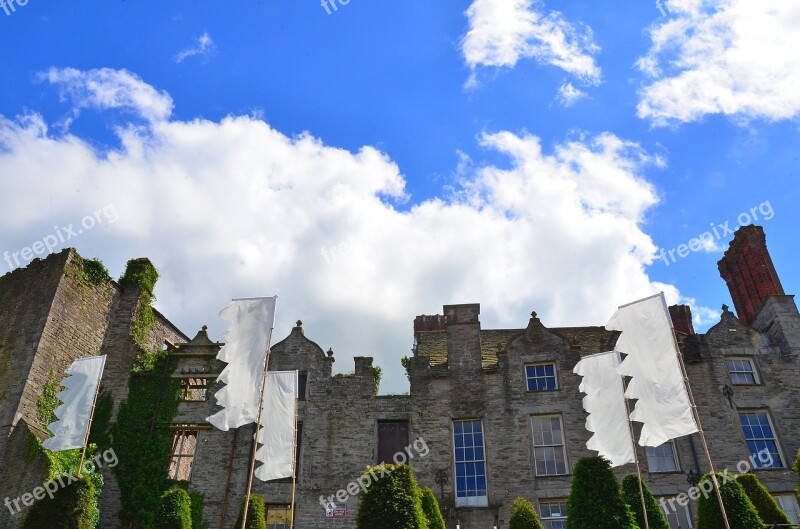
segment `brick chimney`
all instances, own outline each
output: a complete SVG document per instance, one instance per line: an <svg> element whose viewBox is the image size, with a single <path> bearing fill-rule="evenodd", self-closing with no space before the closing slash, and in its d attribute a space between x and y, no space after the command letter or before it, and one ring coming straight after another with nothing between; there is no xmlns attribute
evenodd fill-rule
<svg viewBox="0 0 800 529"><path fill-rule="evenodd" d="M747 325L752 325L768 296L784 296L783 289L766 246L766 238L762 227L753 225L738 228L723 258L718 263L720 274L727 284L739 319Z"/></svg>
<svg viewBox="0 0 800 529"><path fill-rule="evenodd" d="M669 311L673 324L674 329L685 334L690 335L696 334L693 326L691 308L687 305L673 305L669 307Z"/></svg>
<svg viewBox="0 0 800 529"><path fill-rule="evenodd" d="M442 315L418 315L414 321L414 336L421 332L442 332L446 331L446 318Z"/></svg>

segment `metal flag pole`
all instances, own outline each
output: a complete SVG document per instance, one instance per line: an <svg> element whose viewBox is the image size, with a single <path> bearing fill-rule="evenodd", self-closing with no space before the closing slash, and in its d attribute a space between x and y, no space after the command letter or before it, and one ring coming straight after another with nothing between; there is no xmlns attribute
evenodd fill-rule
<svg viewBox="0 0 800 529"><path fill-rule="evenodd" d="M265 358L264 371L262 376L261 393L255 429L255 437L251 457L244 508L243 512L241 529L245 529L249 507L256 456L262 416L268 370L269 360L271 349L271 339L274 328L274 322L273 326L270 330Z"/></svg>
<svg viewBox="0 0 800 529"><path fill-rule="evenodd" d="M97 386L95 390L94 396L86 433L84 439L81 458L78 469L77 476L79 478L81 477L82 469L88 445L88 441L90 433L99 392L106 359L104 354L103 361L100 373L100 377L98 380Z"/></svg>
<svg viewBox="0 0 800 529"><path fill-rule="evenodd" d="M297 470L298 452L299 451L298 444L298 416L299 412L298 405L298 397L297 392L299 388L298 386L297 373L296 371L295 389L296 387L295 408L294 437L294 448L293 453L294 457L292 463L292 493L290 511L290 529L294 529L294 516L296 493Z"/></svg>
<svg viewBox="0 0 800 529"><path fill-rule="evenodd" d="M622 377L623 394L627 415L627 420L630 433L630 437L633 453L634 461L636 468L638 480L638 484L642 506L642 510L645 523L645 529L650 529L649 520L642 481L642 477L637 450L633 425L630 416L631 412L628 400L624 395L625 389L625 384L624 377ZM621 363L620 353L616 351L618 363Z"/></svg>
<svg viewBox="0 0 800 529"><path fill-rule="evenodd" d="M663 292L660 294L667 319L671 329L674 349L678 358L685 385L693 414L697 425L698 431L710 468L712 481L721 512L724 524L726 529L731 529L725 508L713 463L707 443L696 404L691 387L683 357L679 346L670 314Z"/></svg>

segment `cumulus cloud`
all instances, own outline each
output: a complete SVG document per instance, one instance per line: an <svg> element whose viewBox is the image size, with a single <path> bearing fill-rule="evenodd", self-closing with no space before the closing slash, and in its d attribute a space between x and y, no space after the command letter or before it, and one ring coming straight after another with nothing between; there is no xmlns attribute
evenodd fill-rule
<svg viewBox="0 0 800 529"><path fill-rule="evenodd" d="M556 99L562 106L569 107L587 96L587 93L577 88L571 83L564 83L559 89Z"/></svg>
<svg viewBox="0 0 800 529"><path fill-rule="evenodd" d="M471 83L475 82L474 71L479 67L514 67L519 60L529 58L560 68L588 84L598 84L601 79L601 70L593 58L599 51L589 27L571 23L558 11L547 12L542 0L474 0L466 12L470 28L460 43L467 64L473 71Z"/></svg>
<svg viewBox="0 0 800 529"><path fill-rule="evenodd" d="M800 20L800 4L783 0L669 0L666 5L672 16L649 29L652 45L648 53L637 61L638 68L652 79L641 89L638 116L659 125L696 121L707 115L719 114L729 116L740 122L756 119L779 120L794 118L800 113Z"/></svg>
<svg viewBox="0 0 800 529"><path fill-rule="evenodd" d="M38 75L39 79L61 87L62 98L70 100L76 112L83 108L106 109L117 109L129 112L150 121L158 121L166 119L172 114L173 100L165 91L158 91L135 74L128 71L105 68L82 71L72 68L53 68Z"/></svg>
<svg viewBox="0 0 800 529"><path fill-rule="evenodd" d="M656 246L642 228L647 212L658 200L655 188L643 177L647 169L664 163L637 144L610 134L574 137L548 148L534 135L500 131L482 134L477 140L489 154L499 153L509 161L503 167L462 159L458 182L450 196L417 200L407 195L401 169L385 154L368 145L355 152L331 146L308 133L290 138L255 116L230 116L220 121L163 119L116 129L121 146L100 152L90 138L51 131L41 115L31 114L13 120L0 116L0 174L15 176L0 179L0 223L7 251L14 251L112 203L117 221L100 225L68 242L88 257L100 257L117 276L128 258L149 256L159 269L158 307L190 335L205 323L217 334L225 327L216 314L232 297L279 294L276 341L287 335L295 319L303 319L308 337L336 351L337 371L352 370L352 355L374 356L387 372L383 390L402 391L405 378L398 358L411 352L413 317L440 312L442 304L480 302L484 327L523 327L531 310L537 310L547 326L603 324L617 305L658 291L644 269L655 257Z"/></svg>
<svg viewBox="0 0 800 529"><path fill-rule="evenodd" d="M190 57L197 56L207 57L209 55L216 49L216 46L209 34L206 32L198 38L196 44L181 51L173 57L174 62L179 63Z"/></svg>

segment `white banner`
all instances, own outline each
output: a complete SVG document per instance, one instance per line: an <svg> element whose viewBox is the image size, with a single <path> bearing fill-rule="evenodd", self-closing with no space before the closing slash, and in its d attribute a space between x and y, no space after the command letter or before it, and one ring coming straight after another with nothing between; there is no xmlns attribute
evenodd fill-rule
<svg viewBox="0 0 800 529"><path fill-rule="evenodd" d="M676 348L671 318L662 293L655 296L621 307L608 322L606 329L622 331L616 349L627 356L617 370L621 375L632 377L625 394L628 399L638 399L635 408L630 416L631 420L644 423L638 444L655 447L675 438L698 432Z"/></svg>
<svg viewBox="0 0 800 529"><path fill-rule="evenodd" d="M228 363L218 379L226 385L216 393L217 404L225 408L206 419L218 429L225 431L256 421L260 398L267 351L274 323L277 296L265 298L255 298L234 300L220 313L220 317L230 322L229 327L222 337L225 344L218 353L217 359Z"/></svg>
<svg viewBox="0 0 800 529"><path fill-rule="evenodd" d="M47 427L55 435L43 442L43 447L53 452L71 449L79 449L83 448L89 426L95 395L103 373L106 355L75 360L65 371L68 377L62 380L61 385L68 389L55 394L62 404L53 411L58 419Z"/></svg>
<svg viewBox="0 0 800 529"><path fill-rule="evenodd" d="M572 371L583 378L578 390L586 394L582 401L585 411L589 414L586 420L586 429L594 434L587 443L587 448L596 451L611 462L611 466L615 467L635 462L621 375L617 371L620 361L618 352L612 351L583 357Z"/></svg>
<svg viewBox="0 0 800 529"><path fill-rule="evenodd" d="M255 459L263 464L255 470L254 475L263 481L294 477L295 449L295 431L297 407L298 371L271 371L268 375L264 398L264 404L258 442L262 445L257 450Z"/></svg>

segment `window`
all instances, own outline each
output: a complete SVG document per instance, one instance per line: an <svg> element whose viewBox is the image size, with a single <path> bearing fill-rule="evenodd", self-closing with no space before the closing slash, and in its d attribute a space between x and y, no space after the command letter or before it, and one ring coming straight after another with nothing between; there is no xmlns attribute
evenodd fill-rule
<svg viewBox="0 0 800 529"><path fill-rule="evenodd" d="M741 423L749 451L755 468L779 468L784 466L777 441L771 421L766 411L748 411L739 413Z"/></svg>
<svg viewBox="0 0 800 529"><path fill-rule="evenodd" d="M558 389L558 385L556 373L556 367L555 363L548 363L546 364L539 364L526 366L527 389L529 392L553 390Z"/></svg>
<svg viewBox="0 0 800 529"><path fill-rule="evenodd" d="M488 506L486 471L482 425L480 420L467 420L465 421L455 421L453 426L456 479L456 507L484 507Z"/></svg>
<svg viewBox="0 0 800 529"><path fill-rule="evenodd" d="M193 462L197 445L198 430L177 430L174 435L172 451L169 470L169 477L174 480L183 481L190 481Z"/></svg>
<svg viewBox="0 0 800 529"><path fill-rule="evenodd" d="M680 470L678 465L674 443L670 441L657 447L646 447L646 455L648 463L649 472L675 472Z"/></svg>
<svg viewBox="0 0 800 529"><path fill-rule="evenodd" d="M299 372L298 377L298 389L297 398L301 401L306 400L307 388L307 381L308 377L307 372Z"/></svg>
<svg viewBox="0 0 800 529"><path fill-rule="evenodd" d="M544 529L566 529L567 525L567 503L564 501L550 501L546 502L540 502L540 516Z"/></svg>
<svg viewBox="0 0 800 529"><path fill-rule="evenodd" d="M725 361L730 374L731 382L738 385L752 385L760 383L752 359L746 358L730 358Z"/></svg>
<svg viewBox="0 0 800 529"><path fill-rule="evenodd" d="M185 378L181 380L181 386L178 399L182 401L193 402L202 402L206 400L206 396L208 379L200 378Z"/></svg>
<svg viewBox="0 0 800 529"><path fill-rule="evenodd" d="M291 506L283 504L277 505L268 504L266 507L266 525L267 529L289 529L291 521Z"/></svg>
<svg viewBox="0 0 800 529"><path fill-rule="evenodd" d="M663 511L671 528L676 529L690 529L694 527L692 518L688 505L680 506L675 499L675 497L665 497L661 498L658 498L659 505L661 505Z"/></svg>
<svg viewBox="0 0 800 529"><path fill-rule="evenodd" d="M537 476L563 475L568 473L567 468L564 438L560 416L538 416L531 419L533 436L535 471Z"/></svg>
<svg viewBox="0 0 800 529"><path fill-rule="evenodd" d="M409 443L409 427L407 421L382 421L378 423L378 463L394 464L394 458L396 454L404 452Z"/></svg>
<svg viewBox="0 0 800 529"><path fill-rule="evenodd" d="M789 518L792 524L800 524L800 509L798 505L797 497L792 493L787 494L777 494L774 496L779 506L786 514Z"/></svg>

